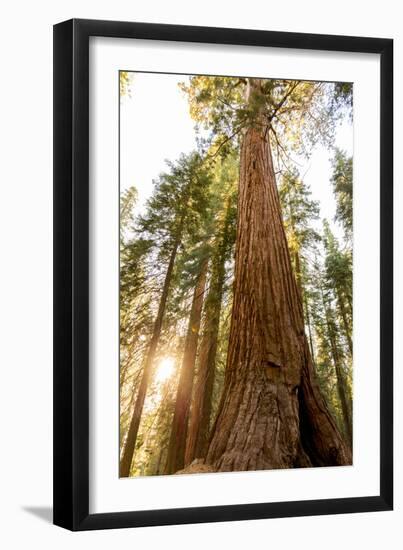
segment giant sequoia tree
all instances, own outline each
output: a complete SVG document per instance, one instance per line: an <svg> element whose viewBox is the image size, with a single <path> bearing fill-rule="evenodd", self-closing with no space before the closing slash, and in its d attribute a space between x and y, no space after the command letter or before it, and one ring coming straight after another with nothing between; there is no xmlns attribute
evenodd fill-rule
<svg viewBox="0 0 403 550"><path fill-rule="evenodd" d="M323 84L287 81L264 81L251 78L244 79L193 77L188 90L193 116L214 131L216 151L224 150L231 140L240 139L240 171L232 317L223 394L205 460L217 471L244 470L351 464L351 452L341 436L316 383L310 352L304 329L303 309L288 249L273 166L272 147L285 148L284 140L290 133L303 151L308 140L318 134L330 138L333 117L325 95L330 91Z"/></svg>

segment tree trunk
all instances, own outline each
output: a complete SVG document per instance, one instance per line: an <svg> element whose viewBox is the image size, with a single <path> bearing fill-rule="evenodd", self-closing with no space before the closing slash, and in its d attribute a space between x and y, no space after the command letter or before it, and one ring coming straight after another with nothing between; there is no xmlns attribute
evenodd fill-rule
<svg viewBox="0 0 403 550"><path fill-rule="evenodd" d="M311 325L309 311L308 307L309 307L307 298L305 293L303 289L302 280L302 273L300 255L299 248L294 252L294 268L296 281L302 303L303 303L303 309L306 322L308 329L308 335L310 352L313 365L315 367L314 351ZM294 217L292 213L291 206L289 212L291 223L291 227L295 239Z"/></svg>
<svg viewBox="0 0 403 550"><path fill-rule="evenodd" d="M160 470L162 461L162 457L164 452L164 448L162 447L161 447L159 452L158 459L156 465L155 471L155 475L159 475Z"/></svg>
<svg viewBox="0 0 403 550"><path fill-rule="evenodd" d="M209 292L206 298L205 307L205 318L203 335L200 347L200 357L194 391L185 456L185 465L189 464L196 458L204 458L207 451L215 373L215 368L222 298L225 273L224 268L226 251L224 249L217 258L212 258L212 268ZM226 238L226 230L222 239Z"/></svg>
<svg viewBox="0 0 403 550"><path fill-rule="evenodd" d="M166 467L166 474L172 474L184 468L186 440L195 368L196 357L205 287L208 263L206 259L202 264L194 291L182 363L175 404L175 408L170 437Z"/></svg>
<svg viewBox="0 0 403 550"><path fill-rule="evenodd" d="M312 328L312 327L309 310L309 304L306 296L305 292L303 296L304 304L304 308L305 312L306 322L308 329L309 348L310 348L311 357L314 368L315 366L315 352L313 343Z"/></svg>
<svg viewBox="0 0 403 550"><path fill-rule="evenodd" d="M233 305L224 388L206 459L218 471L249 470L347 464L351 464L351 456L327 408L314 379L312 363L305 334L301 299L292 270L274 174L266 120L261 117L246 130L242 140L241 153ZM258 84L250 78L251 87L256 89Z"/></svg>
<svg viewBox="0 0 403 550"><path fill-rule="evenodd" d="M342 319L343 321L343 325L346 338L351 357L353 353L353 347L351 335L350 325L347 318L347 314L344 302L343 297L339 289L337 289L337 301Z"/></svg>
<svg viewBox="0 0 403 550"><path fill-rule="evenodd" d="M295 251L294 256L295 276L298 290L300 295L300 298L303 304L303 311L306 322L308 330L308 339L311 358L314 367L315 365L314 350L313 343L312 330L309 312L309 306L306 294L303 289L302 280L302 274L300 256L299 251Z"/></svg>
<svg viewBox="0 0 403 550"><path fill-rule="evenodd" d="M336 339L336 329L331 318L331 313L327 304L326 304L322 291L322 298L324 303L326 323L331 352L336 375L337 387L342 413L343 421L345 432L351 447L352 445L352 421L345 383L345 381L341 366L341 361Z"/></svg>
<svg viewBox="0 0 403 550"><path fill-rule="evenodd" d="M348 401L345 383L344 375L341 368L340 363L336 363L335 366L337 382L338 392L341 404L346 435L348 439L350 446L352 446L352 421L350 411L350 407Z"/></svg>
<svg viewBox="0 0 403 550"><path fill-rule="evenodd" d="M295 276L298 289L300 293L301 298L301 300L303 295L302 282L302 278L301 267L300 256L298 251L297 250L294 254L295 258Z"/></svg>
<svg viewBox="0 0 403 550"><path fill-rule="evenodd" d="M348 305L349 311L351 317L352 319L353 314L353 310L352 297L347 293L346 297Z"/></svg>
<svg viewBox="0 0 403 550"><path fill-rule="evenodd" d="M163 319L172 275L176 256L180 244L181 238L177 237L172 249L160 300L158 312L154 324L152 337L149 346L144 362L143 372L129 428L122 457L120 463L120 477L129 477L139 426L147 390L152 369L153 363L161 332Z"/></svg>

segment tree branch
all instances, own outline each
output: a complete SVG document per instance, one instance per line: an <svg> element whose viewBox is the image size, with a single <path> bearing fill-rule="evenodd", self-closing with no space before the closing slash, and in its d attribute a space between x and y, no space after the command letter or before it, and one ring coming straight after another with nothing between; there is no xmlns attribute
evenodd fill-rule
<svg viewBox="0 0 403 550"><path fill-rule="evenodd" d="M230 135L225 138L220 144L214 153L215 154L206 155L210 158L215 158L223 146L230 141L237 135L239 134L243 127L244 126L240 126L239 128Z"/></svg>
<svg viewBox="0 0 403 550"><path fill-rule="evenodd" d="M289 97L300 83L300 81L298 81L293 85L292 85L286 94L285 94L280 102L275 108L272 114L270 115L269 120L272 121L274 117L275 117L277 113L285 103Z"/></svg>

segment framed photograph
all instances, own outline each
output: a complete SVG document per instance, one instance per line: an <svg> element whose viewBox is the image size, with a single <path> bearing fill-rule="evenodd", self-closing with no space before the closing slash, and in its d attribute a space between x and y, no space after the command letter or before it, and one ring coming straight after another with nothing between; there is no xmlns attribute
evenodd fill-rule
<svg viewBox="0 0 403 550"><path fill-rule="evenodd" d="M82 530L391 510L393 505L393 396L392 365L393 321L393 180L392 163L393 41L386 39L72 19L54 26L54 524L73 530Z"/></svg>

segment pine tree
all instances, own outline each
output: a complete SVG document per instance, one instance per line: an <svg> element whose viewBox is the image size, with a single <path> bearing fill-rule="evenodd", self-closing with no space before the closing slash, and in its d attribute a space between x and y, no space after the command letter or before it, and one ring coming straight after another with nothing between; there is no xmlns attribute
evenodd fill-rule
<svg viewBox="0 0 403 550"><path fill-rule="evenodd" d="M352 236L353 212L353 189L352 185L353 175L353 169L352 158L347 156L345 152L336 148L333 163L333 172L331 180L337 204L336 215L336 219L343 227L347 240L351 240Z"/></svg>
<svg viewBox="0 0 403 550"><path fill-rule="evenodd" d="M148 296L149 286L146 281L145 273L146 269L145 259L149 248L148 243L141 239L132 240L131 236L133 229L133 213L137 199L137 192L135 187L131 187L122 194L120 204L120 406L120 428L121 434L126 432L131 408L133 404L133 396L138 387L140 370L137 364L144 350L143 340L150 330L151 321L150 301ZM121 437L121 447L123 442Z"/></svg>
<svg viewBox="0 0 403 550"><path fill-rule="evenodd" d="M335 294L338 311L341 317L344 334L349 350L351 357L353 352L352 337L352 259L350 250L341 251L337 240L333 234L327 221L325 219L324 224L324 242L326 254L325 264L326 272L326 276L328 287L332 289Z"/></svg>
<svg viewBox="0 0 403 550"><path fill-rule="evenodd" d="M345 427L337 385L336 374L328 329L327 318L328 313L325 309L325 304L324 295L327 291L324 282L325 277L322 254L315 256L310 274L312 284L310 298L315 340L315 370L322 393L324 395L326 402L334 417L341 432L344 432Z"/></svg>
<svg viewBox="0 0 403 550"><path fill-rule="evenodd" d="M169 445L166 469L166 473L174 473L180 470L184 467L187 432L193 385L202 309L203 305L208 265L208 257L206 257L200 263L194 289L182 362L176 398Z"/></svg>
<svg viewBox="0 0 403 550"><path fill-rule="evenodd" d="M151 247L156 248L156 261L166 262L166 269L158 306L151 337L143 362L141 379L135 402L120 464L120 477L129 477L142 412L153 365L159 342L176 256L184 238L191 233L198 219L205 209L207 200L206 195L210 182L208 173L202 169L202 160L198 154L194 153L187 156L183 155L176 163L169 163L169 172L162 174L155 183L155 190L147 206L147 213L138 220L138 231L143 238L147 237Z"/></svg>
<svg viewBox="0 0 403 550"><path fill-rule="evenodd" d="M236 154L233 153L218 163L215 172L215 185L217 190L215 198L215 233L210 246L210 272L209 285L204 307L204 322L203 333L200 348L198 368L192 404L192 409L188 434L185 461L186 466L196 458L205 457L207 450L212 411L214 386L216 370L216 361L223 295L225 288L226 266L232 251L235 238L235 206L238 174Z"/></svg>
<svg viewBox="0 0 403 550"><path fill-rule="evenodd" d="M343 357L343 352L340 346L334 312L328 299L323 292L322 297L329 344L337 381L337 388L342 414L344 429L344 431L348 439L350 446L352 446L352 429L351 406L342 365Z"/></svg>
<svg viewBox="0 0 403 550"><path fill-rule="evenodd" d="M288 170L282 175L279 186L279 194L283 218L291 260L303 304L305 322L312 360L314 361L314 354L313 333L309 300L310 296L309 281L310 276L308 264L310 256L314 256L317 252L317 245L320 240L320 236L312 224L319 218L319 203L311 199L311 193L309 189L300 178L296 169L292 171Z"/></svg>

